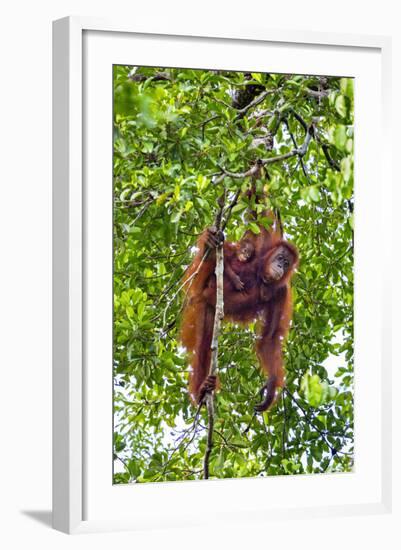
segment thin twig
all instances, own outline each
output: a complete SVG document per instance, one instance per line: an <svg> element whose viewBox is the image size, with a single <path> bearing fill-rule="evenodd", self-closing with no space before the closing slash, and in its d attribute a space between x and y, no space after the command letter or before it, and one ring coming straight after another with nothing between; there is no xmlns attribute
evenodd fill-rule
<svg viewBox="0 0 401 550"><path fill-rule="evenodd" d="M189 428L184 430L179 439L179 442L173 450L165 464L164 463L162 474L165 474L169 465L171 462L173 457L185 440L185 437L192 432L193 432L192 436L183 448L184 451L189 447L195 438L197 432L197 428L200 416L201 404L199 404L195 414L194 419L192 424Z"/></svg>
<svg viewBox="0 0 401 550"><path fill-rule="evenodd" d="M340 173L341 169L339 165L331 156L329 149L329 145L323 142L320 139L318 140L322 148L325 157L330 166L336 171Z"/></svg>
<svg viewBox="0 0 401 550"><path fill-rule="evenodd" d="M296 150L297 148L298 150L298 146L295 138L291 130L287 119L285 118L284 117L283 121L290 136L292 142ZM303 172L307 180L310 182L310 178L308 173L307 172L304 162L301 156L300 157L300 161Z"/></svg>
<svg viewBox="0 0 401 550"><path fill-rule="evenodd" d="M291 108L289 111L294 117L301 125L304 129L305 133L309 132L308 131L308 126L304 119L296 112Z"/></svg>
<svg viewBox="0 0 401 550"><path fill-rule="evenodd" d="M207 249L200 262L195 272L190 275L178 288L172 297L168 301L163 313L163 327L166 323L166 319L167 313L172 304L179 293L188 283L190 283L186 291L186 295L191 287L194 279L199 272L204 262L207 258L209 253L209 249Z"/></svg>
<svg viewBox="0 0 401 550"><path fill-rule="evenodd" d="M315 132L315 136L316 140L321 146L326 159L330 166L336 171L340 171L340 167L336 161L331 157L329 149L329 145L322 140L317 132ZM289 111L294 117L301 125L304 129L306 134L308 131L308 126L305 120L298 113L293 110L295 109L290 109Z"/></svg>
<svg viewBox="0 0 401 550"><path fill-rule="evenodd" d="M241 192L241 187L239 187L236 192L231 202L227 208L225 212L225 218L221 228L223 232L224 231L226 227L231 216L232 211L234 207L237 203Z"/></svg>
<svg viewBox="0 0 401 550"><path fill-rule="evenodd" d="M286 444L286 429L287 417L285 399L285 392L282 392L283 412L284 417L283 421L282 438L282 458L285 458Z"/></svg>
<svg viewBox="0 0 401 550"><path fill-rule="evenodd" d="M205 139L205 130L206 126L208 123L221 117L223 115L215 115L211 117L202 122L202 123L198 125L201 126L202 130L202 141L206 140Z"/></svg>
<svg viewBox="0 0 401 550"><path fill-rule="evenodd" d="M250 429L254 419L257 415L257 414L258 413L254 412L246 428L242 433L242 435L246 435Z"/></svg>
<svg viewBox="0 0 401 550"><path fill-rule="evenodd" d="M319 428L312 420L307 412L304 408L289 390L285 387L285 392L289 395L291 399L297 406L301 411L305 419L308 423L311 426L317 431L324 441L329 448L333 456L337 454L340 454L348 456L352 456L354 454L341 451L335 447L328 441L327 436L324 431Z"/></svg>

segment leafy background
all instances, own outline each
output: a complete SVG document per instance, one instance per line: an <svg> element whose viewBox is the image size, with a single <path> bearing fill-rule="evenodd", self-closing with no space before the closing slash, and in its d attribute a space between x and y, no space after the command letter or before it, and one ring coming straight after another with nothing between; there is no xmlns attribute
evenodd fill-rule
<svg viewBox="0 0 401 550"><path fill-rule="evenodd" d="M298 246L302 260L293 281L294 317L285 352L287 385L273 409L262 415L252 415L263 379L253 352L254 330L226 323L220 338L219 370L222 388L217 395L214 444L210 462L210 476L218 478L351 471L353 466L353 80L347 78L114 66L114 483L171 481L202 478L202 464L205 451L207 418L204 409L197 421L187 391L188 365L178 337L183 295L180 290L183 274L192 259L197 235L214 220L217 201L224 184L229 199L241 185L244 190L250 181L226 177L222 183L214 183L222 168L234 172L245 172L258 158L265 159L292 151L305 141L305 125L314 125L314 135L304 156L295 154L292 158L271 164L261 183L268 192L268 203L280 211L286 238ZM243 195L232 214L225 237L236 241L247 228L244 215L248 205ZM237 102L248 93L252 85L259 96L268 89L263 100L240 113Z"/></svg>

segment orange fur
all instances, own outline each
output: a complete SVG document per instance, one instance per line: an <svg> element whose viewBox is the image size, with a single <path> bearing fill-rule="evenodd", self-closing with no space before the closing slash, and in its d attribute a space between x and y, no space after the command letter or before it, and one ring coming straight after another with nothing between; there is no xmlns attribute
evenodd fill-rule
<svg viewBox="0 0 401 550"><path fill-rule="evenodd" d="M261 226L259 235L247 232L244 238L252 241L255 248L256 261L245 262L241 267L241 279L244 283L244 292L235 289L226 272L224 276L224 319L246 324L260 318L261 329L256 344L256 352L263 371L268 375L268 382L265 387L265 396L262 403L255 409L264 411L275 401L276 389L284 386L284 375L282 351L283 343L289 329L292 311L290 281L292 275L298 263L298 253L295 247L282 240L281 236L273 224L270 232ZM196 403L202 393L202 386L209 374L216 296L214 271L215 267L215 255L212 250L204 259L208 234L207 229L198 240L198 251L185 276L187 283L184 288L186 293L186 299L182 319L182 343L187 349L191 368L190 377L190 393ZM293 258L293 263L288 271L280 280L267 283L263 281L263 275L269 268L270 258L279 246L287 247ZM225 262L234 261L233 249L239 244L224 242Z"/></svg>

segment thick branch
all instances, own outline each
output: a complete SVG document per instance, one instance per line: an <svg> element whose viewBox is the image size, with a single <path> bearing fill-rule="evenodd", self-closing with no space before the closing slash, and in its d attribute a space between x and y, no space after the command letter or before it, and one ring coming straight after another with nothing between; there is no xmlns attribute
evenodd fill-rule
<svg viewBox="0 0 401 550"><path fill-rule="evenodd" d="M325 97L326 97L330 94L331 90L330 89L320 90L320 91L307 88L306 91L309 96L319 99Z"/></svg>
<svg viewBox="0 0 401 550"><path fill-rule="evenodd" d="M134 82L143 82L147 80L160 81L164 81L171 80L171 76L166 72L161 72L157 73L152 76L148 76L140 74L133 74L129 76L129 79Z"/></svg>

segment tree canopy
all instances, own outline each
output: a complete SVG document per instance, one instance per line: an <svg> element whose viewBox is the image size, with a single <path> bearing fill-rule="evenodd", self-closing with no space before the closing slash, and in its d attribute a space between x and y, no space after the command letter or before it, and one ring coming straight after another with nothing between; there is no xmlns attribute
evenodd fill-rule
<svg viewBox="0 0 401 550"><path fill-rule="evenodd" d="M300 264L292 282L294 307L292 326L285 348L286 386L273 409L261 415L252 414L263 381L253 349L255 337L254 330L225 322L219 340L219 373L222 387L216 397L214 444L210 459L210 477L222 478L350 471L353 466L353 80L339 77L114 66L114 414L114 483L201 479L206 443L207 414L203 407L198 418L188 395L188 366L179 331L183 298L182 277L194 254L194 243L203 229L213 223L223 186L228 199L249 186L249 177L240 177L260 159L266 160L264 176L256 183L268 191L267 206L278 209L286 238L299 248ZM241 191L226 230L226 239L237 241L248 229L257 233L258 225L245 216L251 200ZM307 129L313 128L312 139L306 141Z"/></svg>

